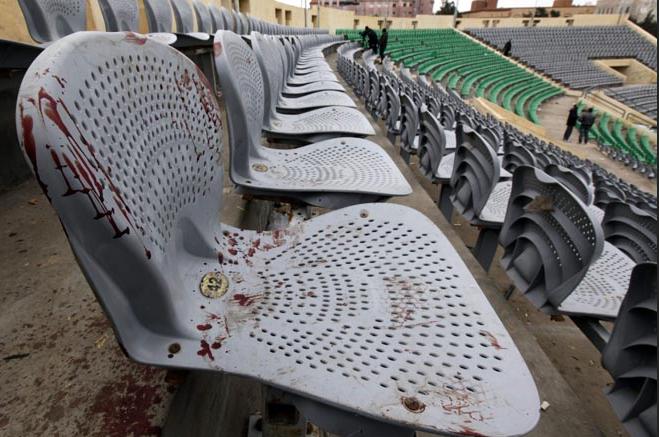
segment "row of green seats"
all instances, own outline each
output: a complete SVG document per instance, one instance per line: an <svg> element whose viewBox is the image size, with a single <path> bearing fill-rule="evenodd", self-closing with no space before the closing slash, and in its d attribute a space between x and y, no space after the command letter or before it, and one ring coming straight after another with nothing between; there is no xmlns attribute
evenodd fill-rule
<svg viewBox="0 0 659 437"><path fill-rule="evenodd" d="M593 139L601 143L609 145L621 151L626 153L635 159L646 164L657 165L657 158L656 146L652 146L649 135L646 133L639 134L637 127L626 127L622 119L615 117L608 113L604 112L600 112L596 110L595 113L598 119L589 134L589 139ZM583 101L579 101L577 106L580 114L587 104ZM577 123L578 128L581 123Z"/></svg>
<svg viewBox="0 0 659 437"><path fill-rule="evenodd" d="M460 32L453 29L424 29L414 30L390 29L386 53L396 62L401 62L404 67L416 69L419 74L429 74L434 81L440 81L447 89L454 89L465 97L482 97L538 124L538 109L547 100L562 94L562 90L469 38ZM337 30L337 32L354 41L361 41L360 30Z"/></svg>

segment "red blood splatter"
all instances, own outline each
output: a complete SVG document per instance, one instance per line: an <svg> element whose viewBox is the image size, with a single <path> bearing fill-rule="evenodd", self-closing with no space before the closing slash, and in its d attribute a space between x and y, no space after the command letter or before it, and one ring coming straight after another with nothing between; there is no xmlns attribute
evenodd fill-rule
<svg viewBox="0 0 659 437"><path fill-rule="evenodd" d="M214 357L207 341L205 340L201 340L200 343L200 349L201 350L197 351L197 355L204 357L206 356L212 361L214 361Z"/></svg>
<svg viewBox="0 0 659 437"><path fill-rule="evenodd" d="M153 405L161 404L162 400L161 392L165 392L159 386L148 382L161 380L163 371L155 368L147 367L137 367L138 371L128 372L119 376L100 388L93 400L93 404L84 413L87 417L100 416L101 420L99 427L103 435L113 437L131 435L138 436L161 435L161 427L152 424L155 415L150 411Z"/></svg>
<svg viewBox="0 0 659 437"><path fill-rule="evenodd" d="M127 42L139 45L143 45L147 42L147 38L141 35L139 35L133 32L126 32L125 34L125 38L124 38Z"/></svg>
<svg viewBox="0 0 659 437"><path fill-rule="evenodd" d="M228 240L228 244L231 246L236 246L237 244L237 240L234 238L229 238Z"/></svg>
<svg viewBox="0 0 659 437"><path fill-rule="evenodd" d="M221 55L222 51L222 44L218 41L213 43L213 52L215 57L219 57Z"/></svg>
<svg viewBox="0 0 659 437"><path fill-rule="evenodd" d="M259 248L260 244L260 239L257 239L252 242L252 247L256 248L257 249Z"/></svg>
<svg viewBox="0 0 659 437"><path fill-rule="evenodd" d="M211 324L205 323L207 324L198 324L196 328L200 331L204 331L209 330L212 328Z"/></svg>
<svg viewBox="0 0 659 437"><path fill-rule="evenodd" d="M254 255L256 251L256 249L252 247L251 246L248 250L247 255L249 257L255 256Z"/></svg>
<svg viewBox="0 0 659 437"><path fill-rule="evenodd" d="M263 296L260 294L252 295L248 295L240 293L233 295L232 299L236 302L241 306L249 306L254 303L257 299L261 298Z"/></svg>
<svg viewBox="0 0 659 437"><path fill-rule="evenodd" d="M228 251L230 254L234 256L237 255L238 251L234 248L229 248Z"/></svg>
<svg viewBox="0 0 659 437"><path fill-rule="evenodd" d="M480 333L486 337L490 343L492 347L493 347L497 350L505 349L507 348L503 348L499 343L498 340L494 335L487 331L481 329Z"/></svg>
<svg viewBox="0 0 659 437"><path fill-rule="evenodd" d="M462 435L474 437L485 437L484 435L473 429L467 426L464 425L460 427L462 428L459 432L460 435Z"/></svg>
<svg viewBox="0 0 659 437"><path fill-rule="evenodd" d="M224 255L220 252L218 252L218 261L220 265L223 265L224 263Z"/></svg>
<svg viewBox="0 0 659 437"><path fill-rule="evenodd" d="M44 193L50 202L50 198L48 194L47 185L41 180L38 169L36 150L36 145L33 133L34 122L32 117L24 114L23 104L21 102L19 106L20 110L21 123L23 138L23 145L25 152L30 160L38 183Z"/></svg>
<svg viewBox="0 0 659 437"><path fill-rule="evenodd" d="M57 75L52 75L53 78L56 79L59 84L62 88L64 88L66 83L67 83L66 79L63 78Z"/></svg>

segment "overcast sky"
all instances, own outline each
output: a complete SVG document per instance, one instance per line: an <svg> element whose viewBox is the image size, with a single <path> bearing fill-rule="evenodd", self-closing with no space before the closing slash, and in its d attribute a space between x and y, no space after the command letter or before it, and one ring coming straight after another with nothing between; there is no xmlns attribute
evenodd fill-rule
<svg viewBox="0 0 659 437"><path fill-rule="evenodd" d="M498 6L503 8L508 7L540 6L551 7L553 3L553 0L499 0ZM468 11L470 8L471 0L456 0L460 11ZM574 5L592 5L596 4L596 0L574 0ZM277 0L279 1L296 6L302 6L305 0ZM435 0L435 9L438 9L441 5L441 0ZM307 0L307 4L310 2Z"/></svg>

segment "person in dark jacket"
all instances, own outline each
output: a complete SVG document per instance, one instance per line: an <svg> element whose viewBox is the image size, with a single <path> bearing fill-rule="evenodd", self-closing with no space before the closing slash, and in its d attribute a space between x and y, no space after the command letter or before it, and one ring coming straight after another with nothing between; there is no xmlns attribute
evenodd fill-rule
<svg viewBox="0 0 659 437"><path fill-rule="evenodd" d="M512 48L512 44L511 40L508 40L504 46L503 49L503 55L507 57L509 56Z"/></svg>
<svg viewBox="0 0 659 437"><path fill-rule="evenodd" d="M378 38L376 32L371 29L367 26L366 26L364 31L359 34L362 36L362 40L367 39L368 39L369 48L375 53L377 53L378 43Z"/></svg>
<svg viewBox="0 0 659 437"><path fill-rule="evenodd" d="M562 140L568 142L573 130L573 129L577 122L578 118L578 109L577 105L572 105L574 106L570 109L566 123L566 129Z"/></svg>
<svg viewBox="0 0 659 437"><path fill-rule="evenodd" d="M382 33L379 42L379 56L381 61L383 61L384 60L385 52L387 46L388 40L388 33L386 28L381 31L383 32Z"/></svg>
<svg viewBox="0 0 659 437"><path fill-rule="evenodd" d="M579 116L580 128L579 143L587 144L589 137L589 132L595 122L595 117L594 110L591 106L587 111L583 111L580 117Z"/></svg>

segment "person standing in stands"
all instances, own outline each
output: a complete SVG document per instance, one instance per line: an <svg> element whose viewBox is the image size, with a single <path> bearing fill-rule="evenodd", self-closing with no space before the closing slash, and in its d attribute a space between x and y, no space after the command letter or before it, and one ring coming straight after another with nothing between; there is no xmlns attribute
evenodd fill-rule
<svg viewBox="0 0 659 437"><path fill-rule="evenodd" d="M383 28L381 36L379 42L379 55L381 63L384 60L385 52L387 46L388 40L388 33L386 28Z"/></svg>
<svg viewBox="0 0 659 437"><path fill-rule="evenodd" d="M377 54L378 42L378 38L376 32L371 29L367 26L366 26L364 31L359 34L362 36L362 42L364 39L368 39L369 48L373 51L373 53Z"/></svg>
<svg viewBox="0 0 659 437"><path fill-rule="evenodd" d="M583 111L580 117L579 116L580 128L579 143L587 144L589 137L589 132L595 122L595 117L594 110L591 106L587 111Z"/></svg>
<svg viewBox="0 0 659 437"><path fill-rule="evenodd" d="M512 44L511 40L508 40L504 46L503 49L503 55L507 57L509 56L512 48Z"/></svg>
<svg viewBox="0 0 659 437"><path fill-rule="evenodd" d="M578 108L576 104L570 109L566 123L566 129L562 140L568 142L573 130L573 129L577 122L578 118Z"/></svg>

